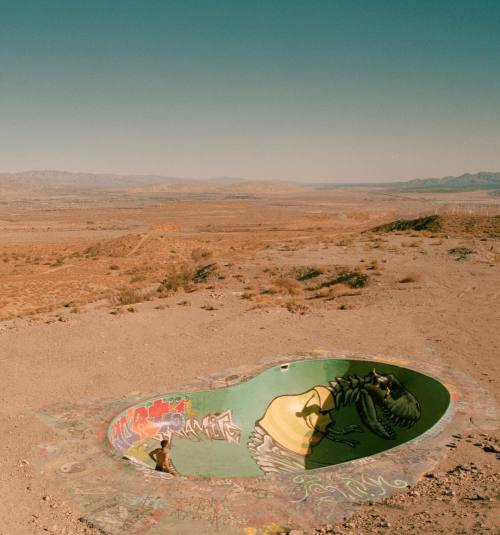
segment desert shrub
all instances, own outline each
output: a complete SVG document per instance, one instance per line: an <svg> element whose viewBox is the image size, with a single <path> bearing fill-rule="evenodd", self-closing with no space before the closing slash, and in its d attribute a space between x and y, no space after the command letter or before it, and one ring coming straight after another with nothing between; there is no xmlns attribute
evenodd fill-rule
<svg viewBox="0 0 500 535"><path fill-rule="evenodd" d="M102 247L100 243L96 245L88 248L83 251L83 254L89 257L94 257L98 256L103 253L102 252Z"/></svg>
<svg viewBox="0 0 500 535"><path fill-rule="evenodd" d="M307 266L303 267L298 267L294 269L294 274L297 281L306 281L317 277L321 275L323 271L315 266Z"/></svg>
<svg viewBox="0 0 500 535"><path fill-rule="evenodd" d="M212 256L212 252L209 250L202 248L194 248L191 253L191 257L194 262L198 262L203 259L209 258Z"/></svg>
<svg viewBox="0 0 500 535"><path fill-rule="evenodd" d="M319 299L324 299L328 301L336 299L340 297L346 297L359 295L361 291L360 289L354 288L342 283L331 286L325 286L319 289L311 296L306 299L310 300Z"/></svg>
<svg viewBox="0 0 500 535"><path fill-rule="evenodd" d="M310 310L308 306L304 304L292 299L287 301L285 307L289 312L293 313L297 313L301 315L303 315L309 311Z"/></svg>
<svg viewBox="0 0 500 535"><path fill-rule="evenodd" d="M362 288L366 286L369 279L368 275L355 270L344 269L340 271L338 275L334 278L324 282L321 287L330 286L337 284L344 284L352 288Z"/></svg>
<svg viewBox="0 0 500 535"><path fill-rule="evenodd" d="M205 282L213 275L217 274L217 264L213 263L198 267L195 267L185 263L178 265L172 264L168 270L165 277L161 282L158 288L158 292L175 292L181 289L188 292L194 291L194 283L200 283Z"/></svg>
<svg viewBox="0 0 500 535"><path fill-rule="evenodd" d="M455 247L449 249L448 252L450 255L455 256L456 261L460 261L466 259L469 255L474 253L474 251L466 247Z"/></svg>
<svg viewBox="0 0 500 535"><path fill-rule="evenodd" d="M195 273L194 269L190 266L186 264L174 265L169 266L164 279L162 280L158 289L159 293L166 292L175 292L182 288L183 290L189 290Z"/></svg>
<svg viewBox="0 0 500 535"><path fill-rule="evenodd" d="M131 305L145 300L145 297L141 291L135 288L126 287L121 289L117 295L112 298L112 303L119 305Z"/></svg>
<svg viewBox="0 0 500 535"><path fill-rule="evenodd" d="M345 247L351 246L354 242L355 241L351 238L343 238L339 240L338 240L335 245Z"/></svg>
<svg viewBox="0 0 500 535"><path fill-rule="evenodd" d="M196 283L206 282L210 276L215 274L217 270L217 263L212 263L196 268L192 276L192 281Z"/></svg>
<svg viewBox="0 0 500 535"><path fill-rule="evenodd" d="M114 264L113 264L109 266L109 269L112 270L118 270L121 268L118 265Z"/></svg>
<svg viewBox="0 0 500 535"><path fill-rule="evenodd" d="M260 294L263 295L274 295L278 293L278 289L274 286L266 286L260 290Z"/></svg>
<svg viewBox="0 0 500 535"><path fill-rule="evenodd" d="M380 233L399 231L406 231L410 230L417 231L430 231L435 232L441 228L441 218L437 215L431 215L414 219L402 220L398 220L372 228L370 231Z"/></svg>
<svg viewBox="0 0 500 535"><path fill-rule="evenodd" d="M273 284L276 289L281 293L287 293L291 295L298 295L301 291L302 287L295 279L291 277L282 276L273 280Z"/></svg>

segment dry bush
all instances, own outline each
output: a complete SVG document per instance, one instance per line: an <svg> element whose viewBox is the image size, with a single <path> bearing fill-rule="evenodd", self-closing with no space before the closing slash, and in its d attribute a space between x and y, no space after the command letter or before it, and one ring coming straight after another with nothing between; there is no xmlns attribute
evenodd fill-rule
<svg viewBox="0 0 500 535"><path fill-rule="evenodd" d="M119 270L120 268L121 267L115 264L113 264L109 266L109 269L112 270Z"/></svg>
<svg viewBox="0 0 500 535"><path fill-rule="evenodd" d="M186 264L174 265L169 266L164 279L162 280L158 289L158 293L169 292L175 292L182 288L186 291L190 291L195 271L192 266Z"/></svg>
<svg viewBox="0 0 500 535"><path fill-rule="evenodd" d="M277 289L277 293L286 293L290 295L298 295L302 292L302 287L299 282L295 279L291 277L282 276L277 278L272 281L275 289Z"/></svg>
<svg viewBox="0 0 500 535"><path fill-rule="evenodd" d="M145 294L136 288L127 287L121 289L118 294L111 299L112 304L119 305L130 305L144 301L150 299L150 294L149 296Z"/></svg>
<svg viewBox="0 0 500 535"><path fill-rule="evenodd" d="M350 287L349 285L340 283L333 286L329 288L329 297L336 298L346 296L353 296L361 294L361 290L354 288Z"/></svg>
<svg viewBox="0 0 500 535"><path fill-rule="evenodd" d="M191 257L194 262L198 262L204 259L210 258L213 254L210 250L199 247L192 250L191 255Z"/></svg>
<svg viewBox="0 0 500 535"><path fill-rule="evenodd" d="M182 289L187 292L191 292L195 290L194 284L205 282L211 277L217 274L217 264L213 263L197 267L184 263L179 265L175 264L169 266L165 277L161 282L158 288L158 293L172 293Z"/></svg>
<svg viewBox="0 0 500 535"><path fill-rule="evenodd" d="M470 255L474 253L474 251L466 247L453 247L455 248L450 248L448 251L449 254L455 257L455 260L459 261L464 260Z"/></svg>
<svg viewBox="0 0 500 535"><path fill-rule="evenodd" d="M196 283L206 282L209 278L217 274L217 264L215 263L205 265L195 268L192 277L192 281Z"/></svg>
<svg viewBox="0 0 500 535"><path fill-rule="evenodd" d="M311 310L308 306L293 299L286 301L285 307L289 312L293 313L297 313L301 315L303 315Z"/></svg>
<svg viewBox="0 0 500 535"><path fill-rule="evenodd" d="M102 254L102 245L99 243L94 246L88 248L83 251L83 254L88 257L94 257L98 256Z"/></svg>
<svg viewBox="0 0 500 535"><path fill-rule="evenodd" d="M252 300L254 304L249 310L260 309L268 308L276 305L276 304L275 300L271 297L267 295L258 295Z"/></svg>
<svg viewBox="0 0 500 535"><path fill-rule="evenodd" d="M324 273L324 269L317 266L300 266L292 269L292 273L296 280L301 282L309 280L317 277Z"/></svg>
<svg viewBox="0 0 500 535"><path fill-rule="evenodd" d="M323 287L332 286L338 284L344 284L352 288L362 288L366 286L369 280L369 276L356 270L345 268L341 268L336 276L332 279L323 282L319 288Z"/></svg>

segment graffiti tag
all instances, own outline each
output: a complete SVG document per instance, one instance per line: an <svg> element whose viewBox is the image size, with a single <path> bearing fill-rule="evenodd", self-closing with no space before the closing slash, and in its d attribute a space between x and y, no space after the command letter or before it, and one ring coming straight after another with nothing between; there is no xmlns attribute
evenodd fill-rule
<svg viewBox="0 0 500 535"><path fill-rule="evenodd" d="M223 440L232 443L240 443L241 429L232 421L232 415L230 409L221 413L209 414L204 417L201 421L195 418L191 418L186 421L182 430L178 431L172 431L171 434L183 438L194 440L201 440L202 436L212 440Z"/></svg>
<svg viewBox="0 0 500 535"><path fill-rule="evenodd" d="M310 477L302 475L298 475L293 478L294 486L291 493L293 503L303 502L310 498L315 499L321 502L334 503L339 503L349 501L356 501L362 499L371 499L386 496L388 489L400 489L405 488L408 484L405 480L398 480L388 481L381 475L374 477L369 477L364 474L358 477L350 476L340 476L336 478L331 482L326 482L319 477L315 476Z"/></svg>
<svg viewBox="0 0 500 535"><path fill-rule="evenodd" d="M185 417L184 413L188 410L190 402L187 398L181 398L172 400L157 399L146 405L128 409L125 414L116 421L111 429L110 440L114 447L121 452L125 452L135 443L141 440L153 437L160 433L166 434L182 430L185 423Z"/></svg>

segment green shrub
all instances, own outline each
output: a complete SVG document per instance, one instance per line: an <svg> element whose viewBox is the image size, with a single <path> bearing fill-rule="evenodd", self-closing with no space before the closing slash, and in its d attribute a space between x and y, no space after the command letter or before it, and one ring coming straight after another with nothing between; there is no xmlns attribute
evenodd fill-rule
<svg viewBox="0 0 500 535"><path fill-rule="evenodd" d="M432 215L430 216L426 216L414 219L402 220L398 220L372 228L371 231L374 232L382 233L398 231L406 231L410 230L417 231L438 231L441 227L441 218L437 215Z"/></svg>

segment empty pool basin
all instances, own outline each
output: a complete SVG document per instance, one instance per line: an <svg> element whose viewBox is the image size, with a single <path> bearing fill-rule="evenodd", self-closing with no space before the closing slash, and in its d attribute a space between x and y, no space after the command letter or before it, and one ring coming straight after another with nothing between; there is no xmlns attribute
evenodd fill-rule
<svg viewBox="0 0 500 535"><path fill-rule="evenodd" d="M439 381L413 370L381 362L343 359L302 360L270 368L249 380L234 386L197 392L180 392L151 398L124 410L113 419L108 430L108 439L115 450L122 456L155 469L155 462L150 454L159 448L161 440L168 440L168 453L176 473L187 476L249 477L275 473L287 473L321 468L373 455L415 439L430 429L443 417L450 403L450 393Z"/></svg>

